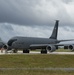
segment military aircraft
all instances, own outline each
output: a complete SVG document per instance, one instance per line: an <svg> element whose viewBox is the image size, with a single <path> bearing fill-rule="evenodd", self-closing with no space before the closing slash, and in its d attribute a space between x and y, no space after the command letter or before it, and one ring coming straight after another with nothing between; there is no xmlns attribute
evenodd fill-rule
<svg viewBox="0 0 74 75"><path fill-rule="evenodd" d="M56 21L52 34L49 38L44 38L30 37L25 37L17 36L10 39L7 44L9 46L6 47L6 45L3 45L5 46L3 47L8 49L7 50L15 49L14 50L15 53L18 49L22 49L23 51L23 53L28 53L31 51L29 50L36 49L41 49L41 53L45 53L46 55L47 51L52 52L56 50L57 48L58 50L58 46L64 46L64 44L59 44L60 42L67 41L73 41L71 40L57 40L58 29L59 21L60 20L56 20ZM71 50L72 48L74 51L74 45L71 45L69 46Z"/></svg>

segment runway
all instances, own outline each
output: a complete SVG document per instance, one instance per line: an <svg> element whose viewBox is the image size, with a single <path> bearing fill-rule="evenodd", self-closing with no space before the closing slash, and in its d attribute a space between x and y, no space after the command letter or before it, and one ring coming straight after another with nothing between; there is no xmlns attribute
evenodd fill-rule
<svg viewBox="0 0 74 75"><path fill-rule="evenodd" d="M49 52L46 54L62 54L60 55L67 54L74 55L74 52ZM40 54L40 52L29 52L32 54Z"/></svg>
<svg viewBox="0 0 74 75"><path fill-rule="evenodd" d="M43 70L46 71L44 70L53 71L74 71L74 68L0 68L0 70Z"/></svg>
<svg viewBox="0 0 74 75"><path fill-rule="evenodd" d="M50 54L63 55L74 55L74 52L49 52L46 54ZM4 52L6 51L1 52L0 50L0 55L9 54L27 54L22 52L23 51L19 51L16 53L14 53L10 51L7 53ZM36 51L30 51L29 55L30 54L42 54L38 51L39 52Z"/></svg>

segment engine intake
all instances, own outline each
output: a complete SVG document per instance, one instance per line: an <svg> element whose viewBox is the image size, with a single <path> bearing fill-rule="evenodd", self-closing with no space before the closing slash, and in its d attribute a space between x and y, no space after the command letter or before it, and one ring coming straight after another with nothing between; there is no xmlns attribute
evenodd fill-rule
<svg viewBox="0 0 74 75"><path fill-rule="evenodd" d="M4 45L3 48L6 49L9 47L6 45Z"/></svg>
<svg viewBox="0 0 74 75"><path fill-rule="evenodd" d="M9 40L7 44L9 45L7 46L12 46L12 43L18 40L16 39L13 39Z"/></svg>
<svg viewBox="0 0 74 75"><path fill-rule="evenodd" d="M70 45L69 48L70 50L74 51L74 45Z"/></svg>
<svg viewBox="0 0 74 75"><path fill-rule="evenodd" d="M46 51L47 50L50 52L52 52L56 50L56 47L53 45L49 45L46 47Z"/></svg>
<svg viewBox="0 0 74 75"><path fill-rule="evenodd" d="M13 48L9 47L11 46L5 45L2 47L7 50L11 50Z"/></svg>

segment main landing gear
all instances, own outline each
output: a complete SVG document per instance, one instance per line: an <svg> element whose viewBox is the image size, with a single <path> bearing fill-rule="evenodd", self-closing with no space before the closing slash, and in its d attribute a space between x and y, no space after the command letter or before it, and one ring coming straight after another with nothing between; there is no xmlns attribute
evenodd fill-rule
<svg viewBox="0 0 74 75"><path fill-rule="evenodd" d="M41 54L47 54L47 50L46 49L42 49L41 52Z"/></svg>
<svg viewBox="0 0 74 75"><path fill-rule="evenodd" d="M31 52L27 49L24 49L23 52L24 53L28 53Z"/></svg>

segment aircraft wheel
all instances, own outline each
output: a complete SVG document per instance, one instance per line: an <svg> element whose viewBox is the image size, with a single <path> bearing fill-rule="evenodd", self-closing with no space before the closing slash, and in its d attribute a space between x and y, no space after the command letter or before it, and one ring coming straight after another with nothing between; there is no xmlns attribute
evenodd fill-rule
<svg viewBox="0 0 74 75"><path fill-rule="evenodd" d="M47 50L43 49L41 50L41 54L47 54Z"/></svg>
<svg viewBox="0 0 74 75"><path fill-rule="evenodd" d="M29 50L23 50L23 53L29 53Z"/></svg>

